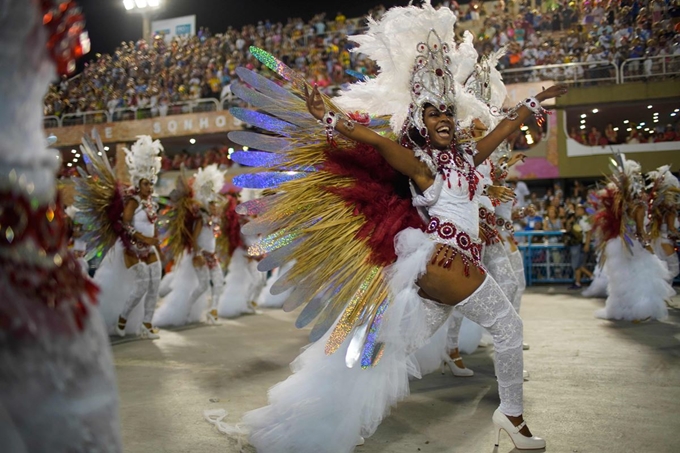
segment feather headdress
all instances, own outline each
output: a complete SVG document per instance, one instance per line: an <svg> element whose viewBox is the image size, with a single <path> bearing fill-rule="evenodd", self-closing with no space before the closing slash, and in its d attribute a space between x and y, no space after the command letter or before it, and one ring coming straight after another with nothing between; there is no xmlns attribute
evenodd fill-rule
<svg viewBox="0 0 680 453"><path fill-rule="evenodd" d="M649 190L648 211L650 221L650 230L652 238L657 238L660 234L668 214L672 212L676 212L680 207L680 181L670 172L670 165L664 165L648 173L647 178L649 182L647 189Z"/></svg>
<svg viewBox="0 0 680 453"><path fill-rule="evenodd" d="M670 171L671 165L665 165L647 173L647 178L649 182L647 188L657 187L657 190L663 190L671 188L680 189L680 181Z"/></svg>
<svg viewBox="0 0 680 453"><path fill-rule="evenodd" d="M354 83L335 100L339 106L347 110L367 111L373 115L389 115L392 131L399 134L407 122L422 133L422 111L426 102L443 110L453 107L455 90L453 76L455 72L453 53L455 49L454 34L455 14L448 8L435 9L427 0L421 6L395 7L388 10L379 21L368 18L368 30L365 34L350 36L349 39L360 45L355 51L360 52L376 62L381 69L376 77L363 82Z"/></svg>
<svg viewBox="0 0 680 453"><path fill-rule="evenodd" d="M138 140L132 145L130 149L124 148L126 154L125 161L128 167L130 177L134 187L137 188L141 180L145 179L154 184L157 182L157 175L161 168L161 160L160 153L164 150L159 140L152 141L151 136L146 135L138 136Z"/></svg>
<svg viewBox="0 0 680 453"><path fill-rule="evenodd" d="M218 195L224 184L224 171L219 170L216 164L212 164L198 170L194 175L193 187L195 199L205 208L207 209L210 202L215 201L218 197Z"/></svg>

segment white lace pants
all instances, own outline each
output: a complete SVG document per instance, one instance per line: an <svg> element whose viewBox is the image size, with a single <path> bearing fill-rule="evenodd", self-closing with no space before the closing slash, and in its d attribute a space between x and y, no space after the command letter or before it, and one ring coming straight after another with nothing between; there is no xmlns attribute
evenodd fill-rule
<svg viewBox="0 0 680 453"><path fill-rule="evenodd" d="M523 412L523 353L522 349L523 335L523 324L521 319L499 285L491 276L487 275L484 281L473 294L456 306L456 311L460 311L465 317L487 329L492 336L494 341L496 374L498 380L501 412L510 416L520 416Z"/></svg>
<svg viewBox="0 0 680 453"><path fill-rule="evenodd" d="M509 255L509 256L512 267L519 285L514 297L511 301L513 306L518 313L520 312L521 300L526 287L526 281L524 268L524 264L521 252L517 249Z"/></svg>
<svg viewBox="0 0 680 453"><path fill-rule="evenodd" d="M144 310L143 323L151 323L158 298L161 276L161 265L159 261L149 264L139 262L129 268L135 278L134 286L125 303L124 308L120 316L127 320L131 312L140 302L144 296Z"/></svg>
<svg viewBox="0 0 680 453"><path fill-rule="evenodd" d="M190 296L190 302L189 306L191 307L205 291L207 291L211 283L211 299L210 310L217 309L217 307L223 287L224 276L220 265L218 263L213 269L206 265L199 267L194 267L199 283L198 287L194 290Z"/></svg>
<svg viewBox="0 0 680 453"><path fill-rule="evenodd" d="M454 309L449 322L449 327L447 333L447 353L454 349L457 349L459 345L459 340L458 340L463 320L463 314L458 311Z"/></svg>
<svg viewBox="0 0 680 453"><path fill-rule="evenodd" d="M483 263L488 272L496 281L504 293L514 306L514 301L518 291L519 283L507 252L504 245L499 243L484 246Z"/></svg>

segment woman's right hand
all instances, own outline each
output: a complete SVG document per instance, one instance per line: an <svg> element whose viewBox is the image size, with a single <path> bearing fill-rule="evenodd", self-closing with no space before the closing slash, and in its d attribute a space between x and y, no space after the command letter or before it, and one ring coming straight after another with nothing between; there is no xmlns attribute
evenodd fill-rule
<svg viewBox="0 0 680 453"><path fill-rule="evenodd" d="M317 120L321 120L324 116L326 112L325 106L321 95L316 85L310 93L306 83L305 85L305 98L308 110Z"/></svg>

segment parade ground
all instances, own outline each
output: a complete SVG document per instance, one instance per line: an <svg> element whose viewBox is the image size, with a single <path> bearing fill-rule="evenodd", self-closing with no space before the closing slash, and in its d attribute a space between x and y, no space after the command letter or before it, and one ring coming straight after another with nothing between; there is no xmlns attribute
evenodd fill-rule
<svg viewBox="0 0 680 453"><path fill-rule="evenodd" d="M528 288L522 306L525 340L531 347L524 355L525 368L531 375L525 386L525 417L534 434L545 438L550 453L673 453L680 450L680 296L673 299L669 318L661 322L613 322L596 319L592 313L604 305L604 299L587 299L559 287ZM129 453L239 452L242 448L203 419L204 409L227 409L226 423L237 423L244 412L266 405L267 389L290 375L289 364L307 343L307 330L294 329L295 313L267 309L260 314L222 321L220 326L195 325L172 331L161 331L161 340L114 340L113 349L118 380L124 449ZM437 372L411 382L411 396L401 403L356 453L516 453L508 436L503 432L499 449L494 448L495 432L490 418L499 401L490 348L479 348L474 354L464 357L466 365L475 371L474 377L457 378Z"/></svg>

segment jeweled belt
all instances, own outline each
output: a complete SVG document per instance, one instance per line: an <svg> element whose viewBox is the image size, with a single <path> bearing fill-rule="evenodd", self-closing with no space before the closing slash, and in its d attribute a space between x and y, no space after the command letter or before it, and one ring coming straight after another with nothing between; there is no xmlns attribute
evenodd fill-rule
<svg viewBox="0 0 680 453"><path fill-rule="evenodd" d="M451 265L455 256L460 256L465 266L465 272L468 276L470 263L484 272L484 269L481 263L482 249L482 242L478 239L474 239L466 232L459 229L451 220L432 217L426 228L426 232L431 239L441 244L431 263L448 269Z"/></svg>
<svg viewBox="0 0 680 453"><path fill-rule="evenodd" d="M496 224L497 220L494 212L491 211L484 207L479 207L480 227L480 235L483 238L486 245L494 244L500 242L501 239L496 228Z"/></svg>

